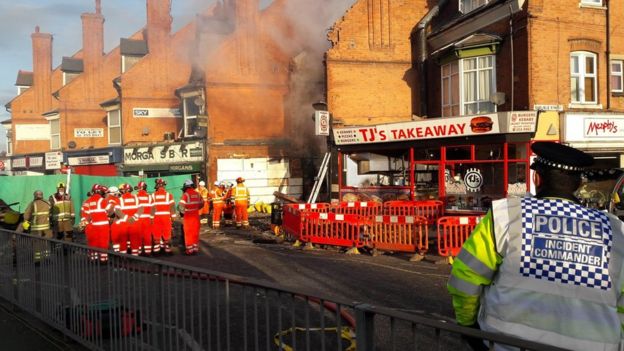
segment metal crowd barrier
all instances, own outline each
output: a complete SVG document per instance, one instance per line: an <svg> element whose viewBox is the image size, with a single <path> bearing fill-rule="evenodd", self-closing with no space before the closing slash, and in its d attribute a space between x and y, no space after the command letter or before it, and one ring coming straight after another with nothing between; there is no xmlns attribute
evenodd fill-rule
<svg viewBox="0 0 624 351"><path fill-rule="evenodd" d="M109 261L103 264L91 259L93 252L105 252L81 245L0 230L0 296L42 320L90 349L101 350L353 350L363 351L384 350L457 350L465 347L459 336L466 335L531 350L558 350L547 346L458 326L445 320L434 319L395 310L346 301L336 298L324 298L280 287L272 283L156 260L108 252Z"/></svg>

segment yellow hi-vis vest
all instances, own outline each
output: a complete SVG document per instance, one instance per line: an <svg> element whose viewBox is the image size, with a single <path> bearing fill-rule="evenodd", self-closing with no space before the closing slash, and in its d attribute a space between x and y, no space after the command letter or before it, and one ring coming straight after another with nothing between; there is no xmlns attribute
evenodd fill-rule
<svg viewBox="0 0 624 351"><path fill-rule="evenodd" d="M30 229L32 231L37 231L46 230L50 229L49 216L50 212L50 208L48 204L42 200L34 200L33 203L32 217ZM37 204L38 202L41 202L45 205L40 204L38 207Z"/></svg>
<svg viewBox="0 0 624 351"><path fill-rule="evenodd" d="M490 285L485 287L480 299L481 305L478 320L483 330L514 335L522 338L573 350L612 351L618 350L622 339L622 316L619 312L624 312L624 299L622 295L624 244L624 224L614 216L561 199L540 199L527 197L522 199L504 199L493 202L493 238L497 252L503 259ZM497 344L496 350L510 350Z"/></svg>

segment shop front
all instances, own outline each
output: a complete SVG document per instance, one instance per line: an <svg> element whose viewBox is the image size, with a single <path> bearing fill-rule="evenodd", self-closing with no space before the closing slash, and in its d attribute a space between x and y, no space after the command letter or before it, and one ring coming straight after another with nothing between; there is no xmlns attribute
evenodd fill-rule
<svg viewBox="0 0 624 351"><path fill-rule="evenodd" d="M25 155L15 156L11 158L11 163L12 175L40 175L51 174L52 172L46 172L44 158L45 160L45 154L34 154L32 155Z"/></svg>
<svg viewBox="0 0 624 351"><path fill-rule="evenodd" d="M442 200L448 213L475 213L485 212L493 200L508 196L523 196L529 189L530 142L536 128L537 111L514 111L475 116L440 118L363 127L334 128L334 140L339 153L339 177L340 196L343 201Z"/></svg>
<svg viewBox="0 0 624 351"><path fill-rule="evenodd" d="M124 160L122 168L124 176L137 175L151 177L157 177L180 174L199 174L203 173L204 158L204 142L196 141L191 142L143 145L124 148L123 154Z"/></svg>
<svg viewBox="0 0 624 351"><path fill-rule="evenodd" d="M594 158L596 162L594 168L604 169L615 168L619 168L624 166L624 114L596 113L566 113L562 119L563 131L562 142L591 154Z"/></svg>
<svg viewBox="0 0 624 351"><path fill-rule="evenodd" d="M122 148L118 147L112 147L110 148L94 149L82 150L73 152L69 152L64 155L64 160L66 164L70 166L74 174L100 176L117 176L119 173L118 166L122 161Z"/></svg>

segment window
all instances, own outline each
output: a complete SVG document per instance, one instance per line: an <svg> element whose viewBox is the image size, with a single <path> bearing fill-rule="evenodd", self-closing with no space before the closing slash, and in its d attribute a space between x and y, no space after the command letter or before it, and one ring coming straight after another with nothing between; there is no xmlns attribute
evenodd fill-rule
<svg viewBox="0 0 624 351"><path fill-rule="evenodd" d="M184 136L189 137L194 136L198 128L197 123L197 117L200 113L200 107L196 102L200 103L203 101L200 96L192 96L184 98L183 102L184 116Z"/></svg>
<svg viewBox="0 0 624 351"><path fill-rule="evenodd" d="M60 122L60 118L56 118L49 121L50 125L50 149L53 150L57 150L61 148L61 143Z"/></svg>
<svg viewBox="0 0 624 351"><path fill-rule="evenodd" d="M122 140L121 129L121 119L120 110L113 110L108 112L108 138L109 144L121 144Z"/></svg>
<svg viewBox="0 0 624 351"><path fill-rule="evenodd" d="M63 84L64 86L68 84L74 79L80 75L80 73L78 72L63 72Z"/></svg>
<svg viewBox="0 0 624 351"><path fill-rule="evenodd" d="M465 14L470 12L489 3L491 1L489 0L459 0L459 11Z"/></svg>
<svg viewBox="0 0 624 351"><path fill-rule="evenodd" d="M17 89L17 95L20 95L30 88L29 86L18 86Z"/></svg>
<svg viewBox="0 0 624 351"><path fill-rule="evenodd" d="M579 2L583 5L600 6L602 6L602 0L582 0Z"/></svg>
<svg viewBox="0 0 624 351"><path fill-rule="evenodd" d="M442 66L442 117L452 116L456 116L460 114L459 109L460 102L459 95L459 67L458 62L453 62L446 65Z"/></svg>
<svg viewBox="0 0 624 351"><path fill-rule="evenodd" d="M573 103L596 104L597 102L597 82L596 65L597 61L596 54L588 52L573 52L570 59L571 79L571 100Z"/></svg>
<svg viewBox="0 0 624 351"><path fill-rule="evenodd" d="M490 96L496 91L495 72L495 55L482 56L469 58L464 59L442 66L442 116L465 115L496 112L496 106L490 100Z"/></svg>
<svg viewBox="0 0 624 351"><path fill-rule="evenodd" d="M624 82L623 65L624 61L620 60L611 60L611 72L610 81L611 91L620 93L624 92Z"/></svg>
<svg viewBox="0 0 624 351"><path fill-rule="evenodd" d="M12 136L11 129L10 129L6 131L6 139L7 155L12 155Z"/></svg>
<svg viewBox="0 0 624 351"><path fill-rule="evenodd" d="M127 71L133 67L136 63L138 63L142 56L123 55L122 58L122 73L126 72Z"/></svg>

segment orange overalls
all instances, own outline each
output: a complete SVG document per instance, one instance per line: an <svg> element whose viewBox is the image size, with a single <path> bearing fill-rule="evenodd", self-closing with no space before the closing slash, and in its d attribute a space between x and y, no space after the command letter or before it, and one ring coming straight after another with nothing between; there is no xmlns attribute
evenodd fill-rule
<svg viewBox="0 0 624 351"><path fill-rule="evenodd" d="M140 239L139 243L145 255L151 255L152 251L152 216L151 212L152 208L152 199L150 195L144 190L139 190L136 195L138 200L139 213L138 216L139 218L138 223L140 234Z"/></svg>
<svg viewBox="0 0 624 351"><path fill-rule="evenodd" d="M185 245L186 249L186 254L191 254L199 252L199 231L200 227L199 216L199 211L203 205L203 200L198 192L192 188L187 188L183 194L179 203L180 209L184 215L183 220Z"/></svg>
<svg viewBox="0 0 624 351"><path fill-rule="evenodd" d="M232 188L225 190L224 202L223 216L225 223L225 225L233 225L234 209L233 201L231 201L232 192Z"/></svg>
<svg viewBox="0 0 624 351"><path fill-rule="evenodd" d="M108 246L109 232L110 230L107 209L107 204L100 194L93 194L85 203L84 208L84 212L86 215L87 225L85 229L85 233L88 246L107 250ZM109 259L107 253L102 253L90 252L90 258L97 261L98 255L101 262L105 262Z"/></svg>
<svg viewBox="0 0 624 351"><path fill-rule="evenodd" d="M110 233L112 245L115 252L120 252L121 244L121 239L123 235L126 216L119 217L119 213L121 210L121 198L114 196L108 196L107 199L108 206L106 211L110 214L112 210L116 215L110 225ZM127 245L123 245L124 247Z"/></svg>
<svg viewBox="0 0 624 351"><path fill-rule="evenodd" d="M121 198L121 210L126 217L126 221L121 229L120 246L120 251L124 253L127 251L127 246L129 241L131 248L135 247L136 249L131 249L131 254L137 256L139 253L140 233L137 219L138 203L136 196L130 193L124 193ZM130 220L134 221L131 223L128 221Z"/></svg>
<svg viewBox="0 0 624 351"><path fill-rule="evenodd" d="M224 199L226 194L225 189L217 186L216 186L211 190L211 195L213 208L212 227L215 228L219 228L221 219L225 204Z"/></svg>
<svg viewBox="0 0 624 351"><path fill-rule="evenodd" d="M242 183L238 183L235 187L232 188L232 196L234 199L235 205L236 227L246 226L245 227L249 226L248 215L247 209L249 204L249 198L250 194L246 186Z"/></svg>
<svg viewBox="0 0 624 351"><path fill-rule="evenodd" d="M206 187L200 186L197 190L204 202L202 208L201 208L199 213L200 217L200 223L207 223L207 218L204 218L209 214L210 210L209 192Z"/></svg>
<svg viewBox="0 0 624 351"><path fill-rule="evenodd" d="M154 246L153 251L159 253L162 245L166 253L171 253L172 218L177 217L174 206L174 200L172 194L168 193L164 188L160 188L152 194L152 203L153 225L152 230Z"/></svg>

